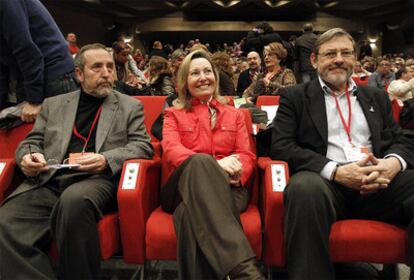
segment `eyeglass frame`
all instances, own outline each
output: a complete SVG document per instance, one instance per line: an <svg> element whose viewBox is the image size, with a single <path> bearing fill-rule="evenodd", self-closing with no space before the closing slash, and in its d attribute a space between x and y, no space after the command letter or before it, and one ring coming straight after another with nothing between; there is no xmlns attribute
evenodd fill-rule
<svg viewBox="0 0 414 280"><path fill-rule="evenodd" d="M332 59L337 58L338 54L342 55L340 56L346 59L351 59L349 58L355 57L355 51L353 50L332 50L331 51L327 51L323 53L317 53L317 55L327 59Z"/></svg>

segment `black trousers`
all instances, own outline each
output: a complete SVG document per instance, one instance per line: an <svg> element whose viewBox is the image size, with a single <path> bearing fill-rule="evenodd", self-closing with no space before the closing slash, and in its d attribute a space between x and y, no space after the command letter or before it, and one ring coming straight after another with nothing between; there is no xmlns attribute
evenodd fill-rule
<svg viewBox="0 0 414 280"><path fill-rule="evenodd" d="M331 226L335 221L347 218L357 218L382 221L384 222L408 226L409 242L409 263L413 268L414 260L414 226L413 222L414 214L414 171L410 170L399 173L390 184L388 188L381 190L374 194L362 195L357 191L329 182L316 173L305 171L299 172L292 176L284 193L285 211L285 240L287 259L287 266L290 279L304 280L308 279L329 280L335 279L334 270L329 255L329 237ZM414 279L412 274L410 279Z"/></svg>
<svg viewBox="0 0 414 280"><path fill-rule="evenodd" d="M94 176L73 184L64 190L61 194L45 187L40 187L20 194L6 202L0 209L0 279L95 279L100 278L100 253L99 240L96 223L105 212L113 209L116 203L116 189L112 181L95 174ZM56 276L49 261L48 254L53 238L56 239L59 255L58 277Z"/></svg>
<svg viewBox="0 0 414 280"><path fill-rule="evenodd" d="M239 212L245 210L248 204L248 193L246 188L231 188L229 184L229 178L212 156L204 154L196 154L187 159L171 176L161 192L161 202L164 210L173 213L175 230L177 235L177 259L180 279L224 279L230 272L234 268L242 262L256 257L244 233L240 220Z"/></svg>

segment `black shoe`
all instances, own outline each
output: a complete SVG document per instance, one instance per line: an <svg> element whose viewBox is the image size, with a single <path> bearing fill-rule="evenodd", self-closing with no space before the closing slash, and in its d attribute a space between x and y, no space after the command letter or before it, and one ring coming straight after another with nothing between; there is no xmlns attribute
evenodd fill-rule
<svg viewBox="0 0 414 280"><path fill-rule="evenodd" d="M230 280L264 280L266 279L263 275L262 271L259 268L257 263L256 258L251 258L240 263L234 268L233 268L229 274L228 278L230 278Z"/></svg>

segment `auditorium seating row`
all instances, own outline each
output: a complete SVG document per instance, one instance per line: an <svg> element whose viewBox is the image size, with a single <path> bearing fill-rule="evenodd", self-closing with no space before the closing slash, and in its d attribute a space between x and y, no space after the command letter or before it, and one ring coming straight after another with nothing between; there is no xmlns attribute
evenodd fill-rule
<svg viewBox="0 0 414 280"><path fill-rule="evenodd" d="M122 250L123 260L127 263L144 265L147 260L176 260L176 240L172 215L165 213L160 207L159 196L160 188L167 179L159 141L151 135L156 154L152 160L133 159L125 161L118 189L118 211L105 215L98 223L102 259L105 260ZM270 267L284 267L286 263L283 237L284 223L283 190L289 179L289 169L287 163L266 158L258 158L256 174L251 183L252 196L249 207L241 216L241 221L247 237L258 258ZM330 247L331 259L336 262L343 262L404 263L407 259L407 233L406 228L375 221L361 220L345 220L334 223L330 237ZM0 204L23 177L13 160L15 148L31 129L32 124L26 124L9 131L0 131ZM164 106L165 97L155 96L136 96L144 105L145 122L148 132ZM279 97L271 96L260 96L256 106L268 109L278 105ZM255 152L254 131L249 111L242 109L245 115L247 128L251 136L251 149ZM51 253L53 259L57 258L56 248ZM141 277L145 277L142 269Z"/></svg>

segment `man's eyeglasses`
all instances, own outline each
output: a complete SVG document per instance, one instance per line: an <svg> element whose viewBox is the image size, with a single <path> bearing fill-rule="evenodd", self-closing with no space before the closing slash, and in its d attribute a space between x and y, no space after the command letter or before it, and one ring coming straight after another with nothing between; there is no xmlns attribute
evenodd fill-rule
<svg viewBox="0 0 414 280"><path fill-rule="evenodd" d="M339 54L344 58L350 58L354 56L354 51L350 50L345 50L343 51L329 51L322 53L318 53L321 57L329 59L333 59L337 57L338 53Z"/></svg>

